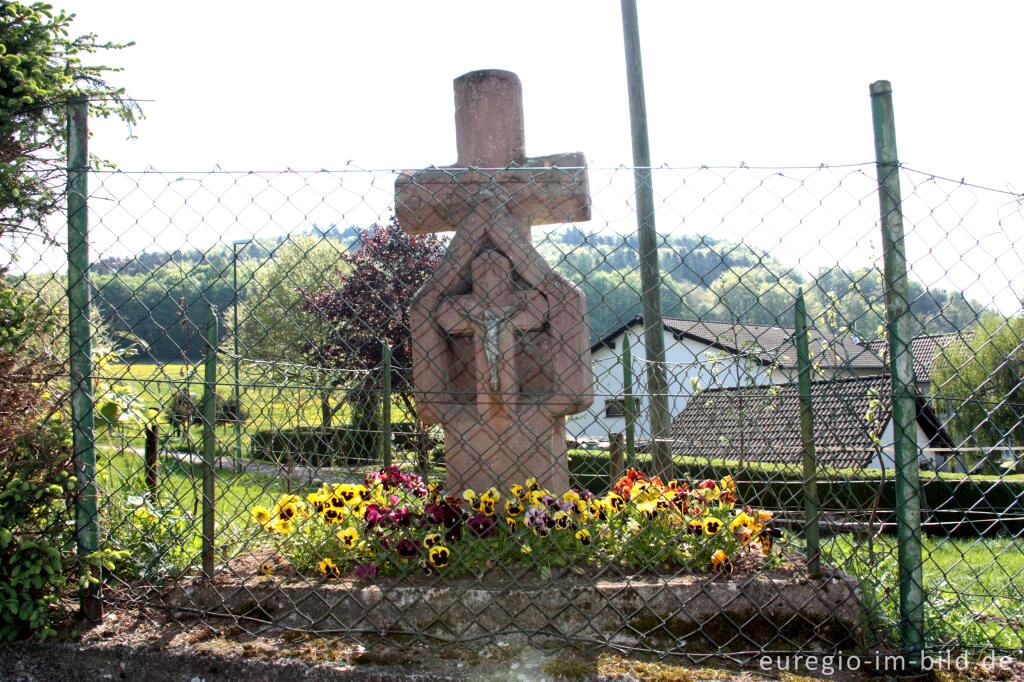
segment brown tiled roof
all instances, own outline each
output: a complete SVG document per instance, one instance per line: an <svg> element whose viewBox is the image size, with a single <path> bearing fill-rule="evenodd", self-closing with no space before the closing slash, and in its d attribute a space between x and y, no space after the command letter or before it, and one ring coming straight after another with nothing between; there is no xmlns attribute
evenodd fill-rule
<svg viewBox="0 0 1024 682"><path fill-rule="evenodd" d="M732 353L748 352L767 364L777 363L784 367L796 367L796 349L793 337L796 329L787 327L686 320L666 317L665 326L676 334L710 344ZM809 343L812 360L823 367L836 367L884 370L884 363L877 355L848 336L838 337L824 334L811 329Z"/></svg>
<svg viewBox="0 0 1024 682"><path fill-rule="evenodd" d="M961 341L960 335L955 333L933 335L921 335L914 338L911 343L911 351L913 358L913 368L916 382L931 382L931 371L936 361L950 345ZM888 342L884 339L871 341L868 345L872 352L884 359L888 352Z"/></svg>
<svg viewBox="0 0 1024 682"><path fill-rule="evenodd" d="M797 384L789 384L710 389L695 395L673 421L671 429L672 449L675 455L790 464L800 464L802 460L802 441L799 414L799 396ZM877 451L871 433L880 437L890 418L891 383L887 375L811 382L812 412L815 418L815 444L817 461L826 466L846 468L867 466ZM945 439L934 413L919 399L917 408L918 422L929 437L945 443Z"/></svg>
<svg viewBox="0 0 1024 682"><path fill-rule="evenodd" d="M796 367L796 349L793 337L795 330L787 327L693 320L677 318L664 318L664 328L679 339L688 338L732 354L746 353L760 363L766 365L775 364L785 367ZM810 333L809 345L813 361L823 368L841 368L884 371L886 365L872 350L856 342L848 336L834 337L812 329ZM609 344L623 331L630 326L642 323L642 318L638 316L594 345L593 350Z"/></svg>

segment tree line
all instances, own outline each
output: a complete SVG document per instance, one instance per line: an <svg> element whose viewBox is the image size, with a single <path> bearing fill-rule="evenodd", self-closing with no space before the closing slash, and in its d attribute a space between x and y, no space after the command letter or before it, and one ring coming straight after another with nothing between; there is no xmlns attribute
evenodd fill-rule
<svg viewBox="0 0 1024 682"><path fill-rule="evenodd" d="M242 318L272 315L280 317L274 324L264 319L246 334L245 351L257 357L298 355L303 335L315 334L316 319L301 310L303 293L335 287L344 273L344 255L358 246L362 231L353 228L316 230L306 234L250 243L239 249L236 262L230 246L219 246L208 250L144 254L129 260L104 260L93 265L94 302L112 329L136 336L145 356L157 361L196 360L202 356L206 305L211 302L221 313L221 336L229 335L236 301ZM863 341L877 339L884 324L884 289L880 271L875 266L823 268L810 275L746 245L694 235L665 236L659 250L663 312L666 316L792 327L792 307L797 288L803 288L810 316L838 332L851 334ZM597 340L641 312L639 258L634 235L587 234L575 228L541 235L536 246L546 259L583 290L587 297L592 341ZM988 309L960 293L910 282L916 333L942 333L964 329ZM245 307L255 299L260 305Z"/></svg>

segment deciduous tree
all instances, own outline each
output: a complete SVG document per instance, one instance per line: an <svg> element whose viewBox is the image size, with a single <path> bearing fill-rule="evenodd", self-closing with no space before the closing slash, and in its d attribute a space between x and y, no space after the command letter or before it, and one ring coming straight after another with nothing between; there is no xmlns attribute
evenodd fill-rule
<svg viewBox="0 0 1024 682"><path fill-rule="evenodd" d="M988 447L1011 441L1024 445L1024 314L1008 319L986 314L973 332L947 345L938 356L931 373L935 404L938 412L951 415L948 426L959 443Z"/></svg>
<svg viewBox="0 0 1024 682"><path fill-rule="evenodd" d="M343 256L345 249L341 242L312 235L300 235L286 238L272 248L267 260L246 260L239 263L239 281L245 295L239 306L239 352L245 358L298 362L300 353L308 345L319 346L323 336L321 328L323 321L303 308L304 301L322 289L331 290L338 286L338 276L347 269Z"/></svg>
<svg viewBox="0 0 1024 682"><path fill-rule="evenodd" d="M392 218L386 226L377 225L363 234L357 247L342 257L348 269L341 277L337 287L308 292L300 307L326 323L324 338L306 343L304 349L311 362L318 366L371 371L361 386L365 396L373 396L379 389L381 376L377 370L382 364L384 343L390 347L392 358L392 389L411 411L412 357L409 321L409 304L414 294L438 265L444 251L443 244L433 235L407 235Z"/></svg>

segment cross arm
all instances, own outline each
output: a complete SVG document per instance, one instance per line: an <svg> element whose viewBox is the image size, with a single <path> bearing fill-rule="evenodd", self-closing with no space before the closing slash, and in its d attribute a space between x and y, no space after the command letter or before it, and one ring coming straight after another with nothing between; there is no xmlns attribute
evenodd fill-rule
<svg viewBox="0 0 1024 682"><path fill-rule="evenodd" d="M486 189L493 191L531 225L588 221L590 217L589 185L585 156L580 152L529 158L521 165L500 169L456 168L432 168L410 173L401 173L396 181L396 218L405 231L412 234L420 234L454 230L462 218L474 208L476 193Z"/></svg>

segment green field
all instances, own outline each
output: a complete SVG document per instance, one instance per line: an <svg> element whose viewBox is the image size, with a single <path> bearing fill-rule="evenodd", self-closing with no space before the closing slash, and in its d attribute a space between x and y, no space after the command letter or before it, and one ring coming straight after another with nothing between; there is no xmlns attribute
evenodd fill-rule
<svg viewBox="0 0 1024 682"><path fill-rule="evenodd" d="M308 377L294 378L275 371L271 365L241 363L238 388L239 400L246 419L241 427L242 453L248 453L251 436L259 431L318 426L322 424L321 403L322 392ZM179 363L135 363L108 365L100 374L100 381L125 392L139 416L157 410L164 433L169 430L167 413L176 392L187 394L195 401L201 400L204 391L203 366ZM143 443L143 424L128 421L111 430L99 433L100 441L118 445L127 442L139 448ZM235 389L234 367L229 363L220 363L218 367L216 392L225 400L232 400ZM234 429L233 425L219 425L217 429L219 443L224 447L235 448ZM411 421L410 416L395 397L391 410L392 423ZM332 416L332 424L343 425L351 420L351 411L348 405L342 405ZM188 436L196 443L202 430L194 423ZM344 388L330 392L332 403L337 403L344 395ZM171 444L186 450L182 438Z"/></svg>

